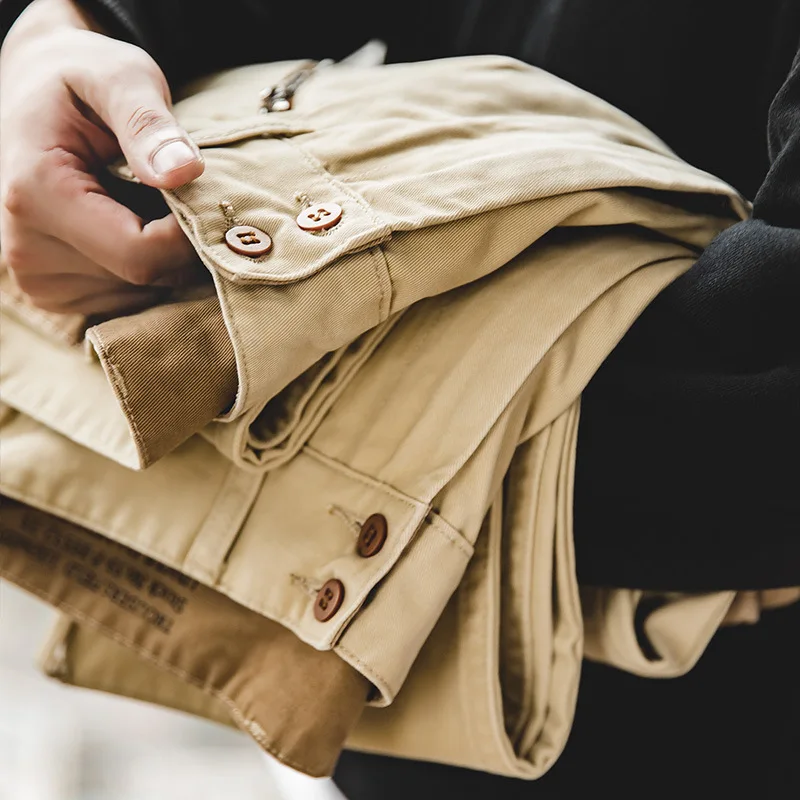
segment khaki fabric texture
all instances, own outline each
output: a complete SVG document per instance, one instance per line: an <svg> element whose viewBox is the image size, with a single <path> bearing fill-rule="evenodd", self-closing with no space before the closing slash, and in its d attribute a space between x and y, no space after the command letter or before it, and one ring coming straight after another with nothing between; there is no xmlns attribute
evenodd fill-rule
<svg viewBox="0 0 800 800"><path fill-rule="evenodd" d="M318 651L303 643L283 627L187 577L118 544L58 518L6 499L0 521L0 574L43 599L159 669L185 687L171 701L162 691L159 700L173 706L193 687L192 702L199 703L204 714L218 718L219 710L264 747L285 763L313 775L329 774L367 699L369 685L363 677L330 651ZM70 664L77 661L79 670L87 668L73 655L45 668L65 682L72 681ZM113 662L100 666L108 681L114 678ZM101 653L88 651L85 657L92 663ZM69 638L77 633L69 627L60 634ZM219 701L216 710L206 696Z"/></svg>
<svg viewBox="0 0 800 800"><path fill-rule="evenodd" d="M800 601L800 587L784 587L786 588L739 592L731 605L723 622L724 625L756 624L764 612L785 607Z"/></svg>
<svg viewBox="0 0 800 800"><path fill-rule="evenodd" d="M210 271L237 368L231 406L195 436L188 433L225 394L217 383L229 355L208 297L195 310L202 346L168 309L160 327L129 317L90 328L86 336L97 357L60 345L20 314L4 313L0 327L0 377L6 410L0 417L0 494L146 556L270 624L270 652L293 652L276 627L347 666L357 686L372 685L368 708L359 720L344 711L342 729L318 751L307 744L314 733L300 717L271 741L270 749L315 774L346 727L350 747L456 764L524 778L537 778L556 760L570 730L583 653L653 676L681 673L695 662L734 599L728 592L695 599L693 614L663 613L648 628L660 657L651 661L636 635L637 594L578 590L572 548L572 489L581 392L604 359L655 295L685 270L714 235L747 211L729 186L682 163L646 130L614 109L543 72L506 59L478 58L381 68L381 72L339 67L321 70L300 89L292 113L259 115L257 94L288 71L289 65L254 66L210 78L179 106L179 116L205 149L208 168L202 180L167 197ZM73 612L80 625L57 639L47 664L71 663L67 679L162 702L175 673L149 688L127 649L98 646L116 666L102 677L87 645L101 635ZM186 406L191 424L165 446L159 426L161 373L184 357L189 365L209 361L207 371L172 382L171 416L211 379L216 393ZM274 251L257 262L234 255L222 242L226 221L217 203L228 199L241 219L270 233ZM296 226L297 193L343 205L343 222L322 236ZM359 556L355 543L362 522L377 512L387 518L387 544L372 558ZM332 577L344 585L343 604L328 622L314 617L315 592ZM219 720L221 707L187 688L174 703ZM210 660L188 646L175 656L209 669ZM255 685L244 655L237 679ZM16 549L14 576L32 568ZM320 688L332 708L338 687ZM59 602L59 584L41 591ZM302 689L286 684L287 702ZM1 518L17 507L5 501Z"/></svg>
<svg viewBox="0 0 800 800"><path fill-rule="evenodd" d="M537 777L554 761L569 731L583 650L581 612L571 550L572 477L580 391L606 353L656 291L692 262L682 246L607 231L555 237L487 281L413 306L357 374L297 457L264 475L239 468L197 436L147 470L134 473L78 445L23 414L10 412L0 430L2 493L103 534L215 588L241 604L280 623L317 648L333 651L377 688L373 705L396 704L365 716L349 737L350 746L441 760L523 777ZM372 560L358 557L351 523L382 512L390 523L388 545ZM329 623L313 618L313 589L332 576L347 587L343 608ZM531 316L537 297L574 297L580 286L586 295L576 303L572 325L557 302ZM417 663L406 690L396 696L427 639L432 652L443 641L449 657ZM438 727L432 727L430 691L439 695ZM589 264L588 279L576 284L573 270ZM475 544L489 553L469 560ZM478 716L463 721L464 707Z"/></svg>
<svg viewBox="0 0 800 800"><path fill-rule="evenodd" d="M289 112L259 114L260 93L298 68L295 62L250 66L215 75L189 88L189 96L176 104L175 114L203 149L207 169L200 179L165 196L212 275L233 352L222 352L218 321L210 328L185 326L171 353L151 348L147 363L139 359L142 329L181 326L180 308L161 308L88 328L85 336L104 366L123 414L115 410L102 426L132 440L127 448L110 445L104 436L83 437L81 443L134 468L144 468L216 417L227 422L205 428L205 435L238 464L260 466L274 462L255 419L283 414L264 407L294 380L334 352L347 348L347 360L358 360L358 337L425 297L437 295L493 272L556 226L640 225L699 249L707 243L709 226L721 230L744 205L724 184L678 160L661 141L621 111L547 73L506 57L472 57L387 66L357 67L342 64L318 69L298 90ZM218 204L229 201L239 221L263 229L275 242L271 252L256 260L233 253L223 241L229 221ZM344 209L340 224L317 234L301 230L294 219L303 207L300 199L338 203ZM171 378L175 361L208 351L217 358L178 384ZM337 369L326 385L344 384L353 370ZM182 404L195 412L183 418L172 412ZM216 402L198 405L197 397L214 393ZM177 395L160 402L164 383ZM224 399L215 395L233 383L236 388Z"/></svg>

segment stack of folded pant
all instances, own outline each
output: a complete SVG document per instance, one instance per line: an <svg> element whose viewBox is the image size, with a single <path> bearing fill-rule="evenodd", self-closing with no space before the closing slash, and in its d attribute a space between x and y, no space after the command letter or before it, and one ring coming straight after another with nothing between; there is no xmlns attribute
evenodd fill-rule
<svg viewBox="0 0 800 800"><path fill-rule="evenodd" d="M603 361L655 295L686 270L717 233L748 215L746 205L728 185L680 161L657 138L621 111L540 70L506 58L479 57L377 67L283 63L242 67L204 79L176 107L176 115L205 152L206 173L190 185L163 194L214 280L144 311L95 324L43 314L26 306L5 274L0 338L1 574L53 603L63 614L44 655L44 670L63 681L168 705L239 726L283 762L312 775L329 774L343 746L461 765L524 778L539 777L556 760L569 734L584 654L644 676L670 677L690 669L722 621L753 617L752 607L796 600L792 591L762 595L658 593L577 585L573 547L573 481L581 393ZM262 99L299 69L306 77L286 110L263 113Z"/></svg>

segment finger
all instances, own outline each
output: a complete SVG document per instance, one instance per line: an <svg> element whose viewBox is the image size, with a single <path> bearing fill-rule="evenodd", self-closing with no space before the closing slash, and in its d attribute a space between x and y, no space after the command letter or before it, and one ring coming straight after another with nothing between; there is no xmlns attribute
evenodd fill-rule
<svg viewBox="0 0 800 800"><path fill-rule="evenodd" d="M39 235L32 238L26 248L26 256L23 263L13 258L3 257L15 283L34 305L45 310L61 313L76 313L102 315L150 305L163 299L169 294L169 290L131 285L92 263L71 247L49 237Z"/></svg>
<svg viewBox="0 0 800 800"><path fill-rule="evenodd" d="M97 80L97 76L87 71L69 75L69 86L103 121L115 135L133 173L144 183L161 188L174 188L193 180L203 172L204 164L199 149L175 119L170 110L169 92L163 76L150 58L142 54L117 75L105 80Z"/></svg>
<svg viewBox="0 0 800 800"><path fill-rule="evenodd" d="M16 224L5 228L3 242L3 258L5 262L18 277L18 282L23 291L30 293L25 284L28 276L41 276L51 274L81 274L98 278L111 278L112 274L64 242L29 227Z"/></svg>
<svg viewBox="0 0 800 800"><path fill-rule="evenodd" d="M59 313L79 313L84 315L101 316L124 313L150 306L167 299L170 293L168 289L134 286L111 276L103 277L91 276L74 272L66 273L45 272L41 273L16 273L12 268L8 269L15 283L33 305L44 310Z"/></svg>
<svg viewBox="0 0 800 800"><path fill-rule="evenodd" d="M195 281L204 271L194 250L173 215L145 224L131 211L110 198L92 176L83 171L80 160L61 155L61 164L48 164L48 158L43 159L38 169L39 191L28 198L27 218L38 220L42 230L54 237L67 243L90 261L127 282L138 285L183 285Z"/></svg>
<svg viewBox="0 0 800 800"><path fill-rule="evenodd" d="M37 307L47 311L64 314L79 314L96 318L106 318L127 314L152 306L165 299L168 293L164 290L134 286L122 282L75 275L73 274L59 275L47 274L42 281L42 289L37 296L30 298Z"/></svg>

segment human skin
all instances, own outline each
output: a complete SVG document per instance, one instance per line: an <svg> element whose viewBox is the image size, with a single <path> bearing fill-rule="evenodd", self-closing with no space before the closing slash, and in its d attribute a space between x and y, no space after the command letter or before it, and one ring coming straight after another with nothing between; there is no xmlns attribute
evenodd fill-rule
<svg viewBox="0 0 800 800"><path fill-rule="evenodd" d="M109 163L123 156L141 183L158 188L175 188L201 175L204 165L198 149L173 118L168 84L158 65L142 49L106 36L69 0L34 0L13 25L0 51L0 240L2 258L18 285L33 304L48 311L109 316L149 304L163 295L164 288L184 285L202 273L195 253L172 214L149 222L110 197L99 180Z"/></svg>

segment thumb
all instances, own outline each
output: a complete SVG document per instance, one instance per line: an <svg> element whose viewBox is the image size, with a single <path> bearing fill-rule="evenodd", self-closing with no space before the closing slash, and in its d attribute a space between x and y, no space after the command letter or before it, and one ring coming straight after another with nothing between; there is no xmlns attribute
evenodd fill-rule
<svg viewBox="0 0 800 800"><path fill-rule="evenodd" d="M169 94L164 77L156 67L155 74L150 69L132 71L121 81L97 82L85 92L78 91L115 135L131 170L143 183L158 188L174 188L189 182L203 173L204 165L199 149L171 114Z"/></svg>

